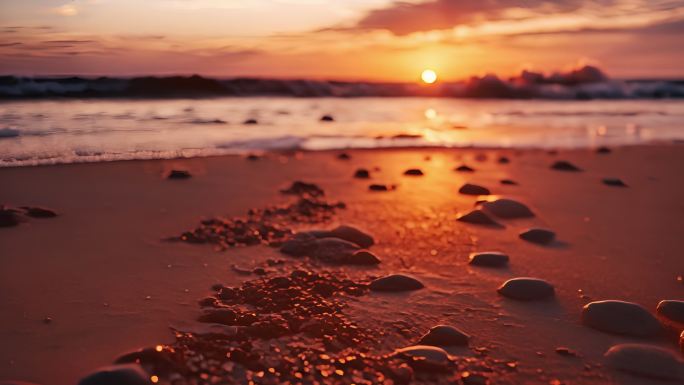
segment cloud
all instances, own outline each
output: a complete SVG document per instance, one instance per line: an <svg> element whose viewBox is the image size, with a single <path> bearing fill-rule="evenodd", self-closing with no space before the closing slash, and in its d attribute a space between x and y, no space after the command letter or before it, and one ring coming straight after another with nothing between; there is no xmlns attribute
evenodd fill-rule
<svg viewBox="0 0 684 385"><path fill-rule="evenodd" d="M53 9L53 12L59 15L68 17L71 16L75 16L79 14L79 11L77 7L71 4L67 4L60 6Z"/></svg>
<svg viewBox="0 0 684 385"><path fill-rule="evenodd" d="M417 32L440 31L463 31L482 30L500 35L534 33L573 32L577 30L627 29L639 28L684 16L684 3L665 0L603 0L599 1L579 0L564 0L560 1L530 0L522 2L515 0L490 0L468 1L446 0L430 0L421 2L396 1L387 7L370 11L351 27L333 28L340 30L386 30L398 36L406 36Z"/></svg>

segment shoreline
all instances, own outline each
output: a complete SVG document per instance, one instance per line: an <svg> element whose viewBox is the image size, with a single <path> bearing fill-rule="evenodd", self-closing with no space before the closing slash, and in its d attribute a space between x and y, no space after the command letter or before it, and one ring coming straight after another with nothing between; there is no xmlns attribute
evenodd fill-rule
<svg viewBox="0 0 684 385"><path fill-rule="evenodd" d="M186 157L182 156L166 158L146 158L99 160L90 160L52 163L48 164L13 165L0 164L0 169L48 167L75 165L109 163L132 162L176 161L198 159L210 159L228 157L235 157L244 158L250 156L264 157L273 156L282 156L289 157L295 154L337 153L350 151L357 152L411 151L477 151L492 152L496 151L507 152L548 152L557 153L561 152L594 151L600 148L607 148L611 149L643 147L647 148L669 146L676 146L684 144L684 139L672 139L668 140L657 140L641 143L633 143L614 145L600 144L584 147L561 147L557 146L548 148L528 146L513 147L475 146L456 146L450 147L442 145L426 146L409 145L405 146L361 147L350 147L323 149L305 149L301 148L285 149L247 150L231 152L231 150L221 154L195 155Z"/></svg>
<svg viewBox="0 0 684 385"><path fill-rule="evenodd" d="M582 306L591 300L620 299L637 302L653 312L659 300L682 298L681 237L683 184L676 166L684 162L682 147L672 144L613 147L608 155L589 150L538 150L459 148L397 148L272 152L252 162L238 155L0 168L0 177L7 185L0 193L0 204L40 206L56 210L56 219L28 219L15 228L1 228L0 311L7 316L0 320L0 336L6 342L0 352L0 379L11 378L47 384L72 384L95 368L111 363L120 353L141 347L175 343L168 326L192 325L201 312L196 302L210 294L212 284L237 286L260 277L249 271L264 266L274 276L307 263L311 270L340 272L360 282L391 273L405 273L419 278L426 288L407 294L370 294L345 302L347 316L378 338L372 352L383 355L414 343L428 328L441 323L454 324L472 336L470 348L447 349L452 356L481 358L494 370L485 374L495 383L547 383L555 379L580 383L658 384L602 366L604 351L618 342L641 342L675 350L674 330L654 338L638 339L599 332L579 323ZM248 209L287 204L293 199L278 192L296 180L314 183L325 190L325 199L347 204L330 219L317 223L294 223L293 230L327 229L346 223L367 230L377 242L369 249L383 261L377 268L338 266L282 255L277 249L263 245L231 248L217 253L212 246L162 242L164 238L194 229L202 219L244 217ZM536 217L501 221L506 227L497 229L457 222L457 216L472 210L477 197L457 193L466 181L488 187L493 194L525 202ZM557 298L550 302L523 304L499 296L495 289L507 279L522 276L542 277L555 285ZM512 257L507 269L484 269L467 265L470 252L500 250ZM562 242L551 248L522 242L516 234L531 225L552 228ZM556 160L566 160L585 170L574 173L548 169ZM192 174L188 180L167 180L162 177L172 169L184 169ZM629 187L620 189L600 183L606 177L621 178ZM387 192L368 192L371 182L398 186ZM353 179L354 171L362 166L370 171L370 180ZM557 347L566 347L579 354L569 358L556 353ZM476 172L460 173L452 170L461 163L473 167ZM408 168L421 168L423 176L403 176ZM285 261L283 265L267 267L268 259ZM500 185L501 179L511 179L519 185ZM489 360L503 360L502 368ZM343 151L350 159L337 159Z"/></svg>

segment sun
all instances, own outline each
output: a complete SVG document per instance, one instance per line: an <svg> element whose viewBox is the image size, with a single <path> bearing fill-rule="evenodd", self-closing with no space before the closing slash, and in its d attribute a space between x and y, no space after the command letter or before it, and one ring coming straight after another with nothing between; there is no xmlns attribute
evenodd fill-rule
<svg viewBox="0 0 684 385"><path fill-rule="evenodd" d="M430 69L426 69L422 72L421 77L422 81L427 84L431 84L435 83L437 79L437 75L436 72Z"/></svg>

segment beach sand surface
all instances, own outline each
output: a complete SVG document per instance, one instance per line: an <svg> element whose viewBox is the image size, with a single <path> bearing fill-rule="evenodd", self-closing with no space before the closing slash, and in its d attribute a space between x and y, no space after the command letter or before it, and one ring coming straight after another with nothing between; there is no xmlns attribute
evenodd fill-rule
<svg viewBox="0 0 684 385"><path fill-rule="evenodd" d="M347 206L326 223L297 224L295 229L308 230L350 224L371 233L377 242L370 250L383 261L378 267L329 266L314 262L315 269L342 272L361 281L391 273L405 273L418 279L427 287L408 293L373 293L348 301L348 316L378 335L377 354L414 344L430 328L441 323L457 327L471 336L470 347L447 349L453 356L488 356L501 361L503 366L488 374L493 383L646 384L661 382L615 371L605 366L603 355L614 344L629 342L648 343L678 352L676 326L655 337L637 338L608 334L581 325L581 307L593 300L618 299L639 303L654 313L660 299L683 299L684 145L674 144L616 148L608 155L589 150L562 150L555 153L539 150L463 149L349 150L350 160L338 159L339 151L268 154L256 161L234 156L169 160L135 161L0 169L0 203L13 207L40 206L57 211L57 218L28 218L17 227L0 228L0 379L16 379L50 385L74 384L84 375L130 349L174 342L169 326L192 324L200 312L196 301L210 294L213 283L235 286L258 277L244 272L263 266L267 259L284 259L285 265L302 263L265 244L219 250L212 246L163 241L196 227L200 220L217 216L240 217L250 208L261 208L292 201L278 191L296 180L314 183L325 190L327 200L344 202ZM526 204L536 215L530 219L496 219L504 228L485 227L456 221L458 215L471 211L479 197L457 193L465 182L489 187L494 197L507 197ZM496 290L505 280L516 277L540 277L555 286L554 300L523 303L500 296ZM486 268L467 265L470 252L501 251L511 256L508 268ZM546 247L519 240L520 232L533 226L554 230L559 241ZM558 160L570 161L585 171L567 172L552 170L549 165ZM163 177L172 169L189 170L192 178L172 181ZM397 186L389 192L375 192L368 189L371 182ZM621 178L629 187L613 187L601 182L604 177ZM358 167L370 170L371 179L352 178ZM566 347L578 354L570 357L555 353L558 347ZM476 169L471 174L453 171L461 163ZM424 176L403 175L410 167L423 170ZM501 179L512 179L518 185L502 185ZM507 156L511 163L498 163L499 156Z"/></svg>

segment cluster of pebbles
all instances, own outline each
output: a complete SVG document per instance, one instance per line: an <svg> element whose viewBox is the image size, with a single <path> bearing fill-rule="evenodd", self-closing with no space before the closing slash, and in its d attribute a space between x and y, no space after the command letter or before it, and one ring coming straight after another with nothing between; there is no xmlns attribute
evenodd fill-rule
<svg viewBox="0 0 684 385"><path fill-rule="evenodd" d="M314 184L296 181L289 188L281 190L282 194L296 196L297 200L292 203L260 209L251 209L244 218L212 218L201 221L199 227L167 240L172 240L198 244L212 244L221 249L239 246L247 246L259 244L278 246L290 237L293 233L290 226L295 223L318 223L330 220L338 210L346 208L343 202L328 202L323 199L324 191Z"/></svg>
<svg viewBox="0 0 684 385"><path fill-rule="evenodd" d="M635 338L649 338L666 335L666 328L678 331L680 349L684 352L684 301L674 300L661 300L656 309L657 317L644 307L635 303L616 300L593 301L585 305L581 314L581 321L586 326L602 332ZM673 381L684 381L684 362L672 351L653 345L642 343L625 343L613 346L605 354L606 363L612 368L641 377ZM460 215L457 219L462 222L493 227L504 227L496 219L513 219L534 217L534 213L524 204L510 199L501 198L492 200L481 200L476 202L476 208L467 213ZM497 290L500 295L517 301L535 301L552 300L555 295L555 287L543 279L527 277L519 277L506 280ZM506 268L511 258L502 252L487 251L470 254L469 264L476 267L495 268ZM550 245L557 237L553 231L541 228L532 228L519 233L519 239L542 245ZM460 187L459 194L485 196L491 194L488 188L468 183ZM582 169L567 161L557 161L550 166L552 170L581 173ZM625 183L616 178L604 178L603 183L610 186L627 187ZM460 166L457 171L473 172L474 170ZM559 354L571 354L566 348L560 348ZM609 153L608 149L602 149L599 153Z"/></svg>
<svg viewBox="0 0 684 385"><path fill-rule="evenodd" d="M101 368L81 380L78 385L99 385L106 384L129 385L163 383L179 385L194 384L324 384L408 384L414 381L430 383L452 383L456 378L466 384L487 384L489 375L496 370L513 372L517 364L488 357L484 351L477 357L453 357L443 349L456 346L468 347L470 336L462 331L449 325L438 325L428 330L412 346L400 347L388 353L378 355L378 331L362 327L345 312L350 298L365 296L371 292L397 292L423 289L424 285L414 278L402 275L390 275L367 282L357 282L338 272L317 271L300 266L289 273L248 281L237 287L214 285L214 294L199 301L202 312L197 321L207 326L175 331L175 342L126 353L115 360L114 365Z"/></svg>

